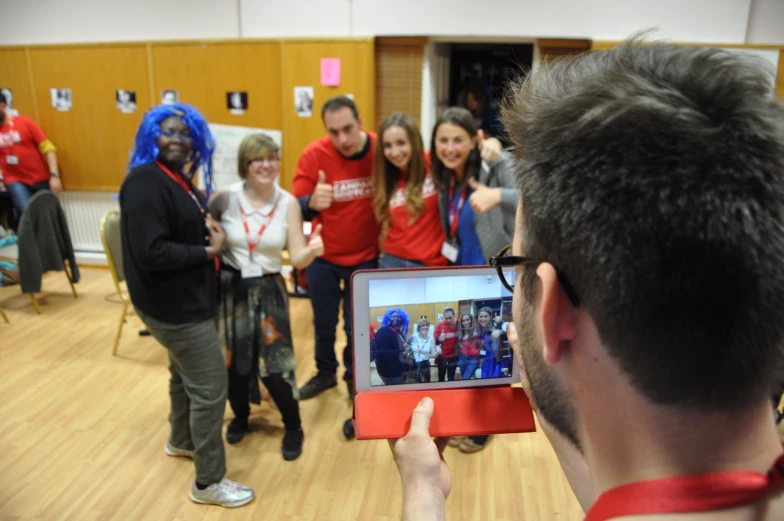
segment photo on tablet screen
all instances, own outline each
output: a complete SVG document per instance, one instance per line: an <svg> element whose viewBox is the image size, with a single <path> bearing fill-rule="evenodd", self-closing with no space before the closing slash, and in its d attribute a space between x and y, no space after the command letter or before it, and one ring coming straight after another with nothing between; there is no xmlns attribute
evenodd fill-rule
<svg viewBox="0 0 784 521"><path fill-rule="evenodd" d="M512 382L516 365L505 333L507 324L512 320L512 296L503 286L493 270L493 274L388 278L368 280L369 311L366 316L371 324L365 325L370 340L369 383L371 387L394 386L409 384L444 387L463 387L470 380L470 385L498 385ZM505 275L513 280L514 270Z"/></svg>

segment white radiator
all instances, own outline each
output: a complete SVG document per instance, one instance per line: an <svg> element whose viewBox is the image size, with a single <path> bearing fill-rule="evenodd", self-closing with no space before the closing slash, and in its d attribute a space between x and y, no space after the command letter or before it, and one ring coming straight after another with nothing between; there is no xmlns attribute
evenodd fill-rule
<svg viewBox="0 0 784 521"><path fill-rule="evenodd" d="M112 210L119 210L119 203L112 199L114 192L96 192L66 191L61 194L60 198L66 217L70 231L75 253L94 253L103 254L103 247L100 232L100 222L105 213Z"/></svg>

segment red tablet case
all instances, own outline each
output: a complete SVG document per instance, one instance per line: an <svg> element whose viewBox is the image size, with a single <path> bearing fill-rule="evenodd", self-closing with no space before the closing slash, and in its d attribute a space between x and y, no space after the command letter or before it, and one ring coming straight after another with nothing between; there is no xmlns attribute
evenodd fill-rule
<svg viewBox="0 0 784 521"><path fill-rule="evenodd" d="M430 397L434 402L434 411L430 426L430 435L436 437L498 434L502 433L531 432L536 430L533 414L527 397L522 388L509 386L499 387L478 387L390 392L365 392L357 394L354 403L354 425L357 439L384 439L401 438L407 434L414 408L425 397Z"/></svg>
<svg viewBox="0 0 784 521"><path fill-rule="evenodd" d="M407 391L378 391L357 393L354 402L354 426L357 439L386 439L401 438L407 434L414 408L425 397L430 397L434 402L434 411L430 426L430 435L436 437L499 434L503 433L534 432L536 428L529 401L522 387L502 386L476 387ZM357 324L352 324L354 340L352 345L356 346ZM373 270L359 270L352 275L352 281L357 274ZM356 348L353 354L356 368ZM353 308L353 290L351 296Z"/></svg>

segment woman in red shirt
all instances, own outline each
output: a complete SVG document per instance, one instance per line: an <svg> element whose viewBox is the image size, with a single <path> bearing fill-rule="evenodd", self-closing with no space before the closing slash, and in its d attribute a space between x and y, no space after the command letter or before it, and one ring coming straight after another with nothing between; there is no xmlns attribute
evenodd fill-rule
<svg viewBox="0 0 784 521"><path fill-rule="evenodd" d="M374 177L375 193L373 204L375 216L383 227L382 255L379 262L379 268L400 268L430 266L446 266L449 262L440 253L445 237L439 218L437 187L429 171L421 134L412 117L402 113L396 113L387 117L379 128Z"/></svg>
<svg viewBox="0 0 784 521"><path fill-rule="evenodd" d="M461 316L460 327L457 334L459 349L459 359L458 364L461 380L469 380L474 376L479 365L480 357L481 341L476 331L473 317L470 313L466 313Z"/></svg>

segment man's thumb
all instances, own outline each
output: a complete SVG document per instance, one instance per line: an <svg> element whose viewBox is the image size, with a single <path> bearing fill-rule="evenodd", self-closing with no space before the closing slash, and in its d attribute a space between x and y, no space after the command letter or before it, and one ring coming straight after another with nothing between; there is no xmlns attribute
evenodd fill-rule
<svg viewBox="0 0 784 521"><path fill-rule="evenodd" d="M433 402L431 398L425 396L419 403L414 410L412 417L410 433L419 432L429 436L429 427L434 408Z"/></svg>
<svg viewBox="0 0 784 521"><path fill-rule="evenodd" d="M469 186L470 186L472 190L476 190L481 186L475 179L471 178L470 180L469 178Z"/></svg>
<svg viewBox="0 0 784 521"><path fill-rule="evenodd" d="M318 183L326 183L326 177L325 173L321 170L319 170L318 175Z"/></svg>

